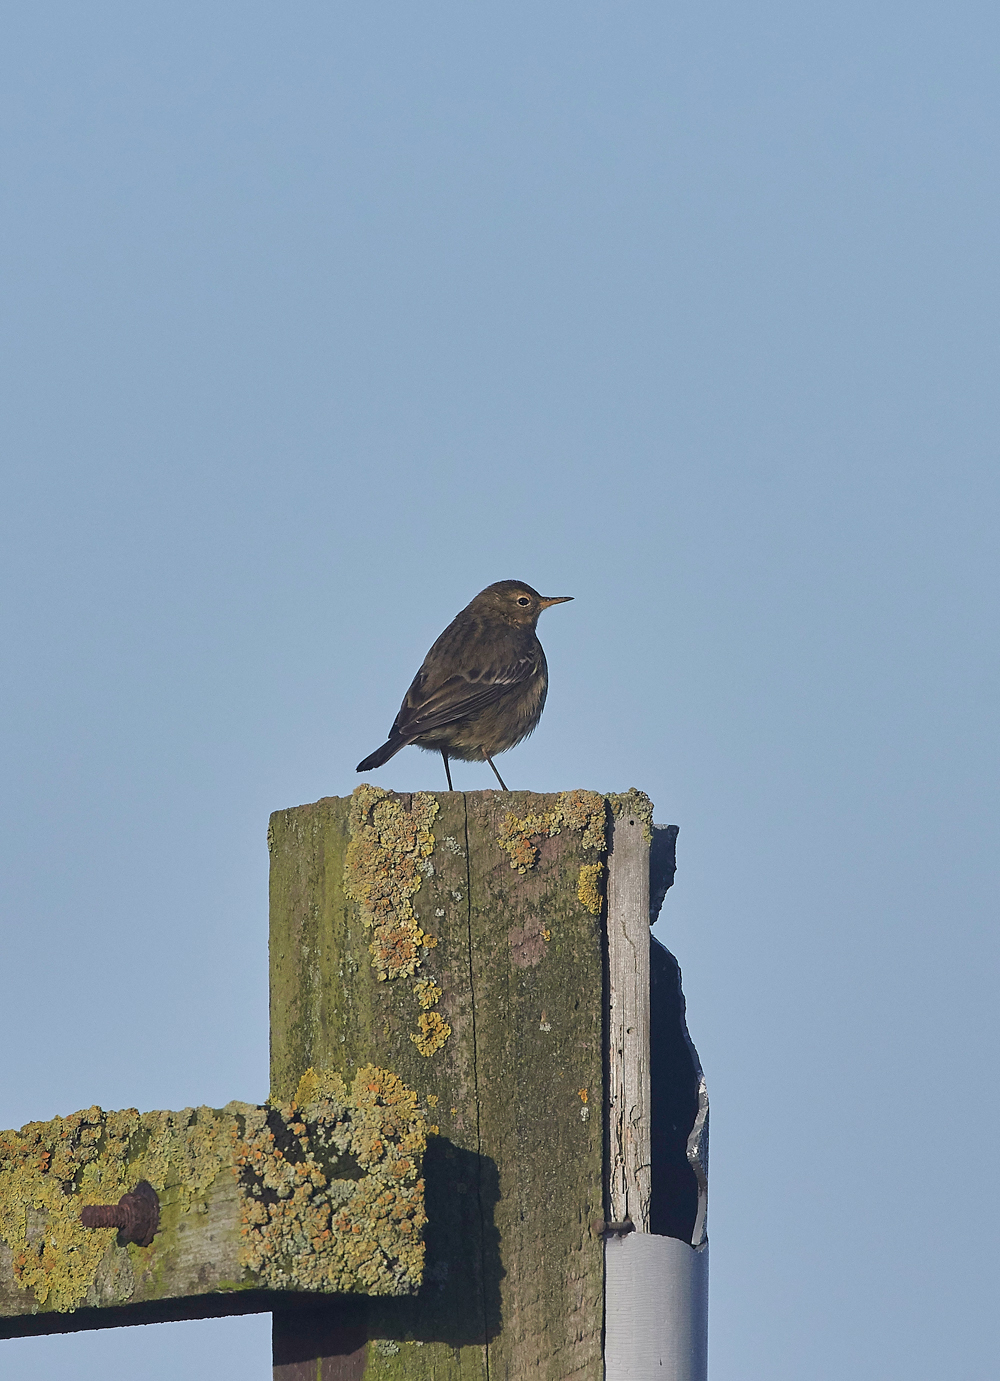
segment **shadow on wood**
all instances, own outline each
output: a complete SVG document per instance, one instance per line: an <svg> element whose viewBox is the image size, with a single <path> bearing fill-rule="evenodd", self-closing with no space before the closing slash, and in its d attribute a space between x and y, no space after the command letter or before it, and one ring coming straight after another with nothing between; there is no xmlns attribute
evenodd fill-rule
<svg viewBox="0 0 1000 1381"><path fill-rule="evenodd" d="M365 1374L367 1345L389 1351L399 1343L439 1343L453 1349L486 1345L501 1329L500 1282L503 1276L494 1210L499 1198L499 1176L493 1159L459 1148L446 1138L432 1137L424 1159L428 1221L425 1236L427 1251L424 1284L416 1297L394 1299L344 1298L275 1310L273 1322L273 1360L277 1381L315 1381L318 1363L322 1381L353 1381Z"/></svg>

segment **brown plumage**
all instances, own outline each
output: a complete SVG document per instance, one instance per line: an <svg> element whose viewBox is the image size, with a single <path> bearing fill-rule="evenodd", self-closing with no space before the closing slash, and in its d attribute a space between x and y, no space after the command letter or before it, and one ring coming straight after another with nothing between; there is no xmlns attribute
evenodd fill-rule
<svg viewBox="0 0 1000 1381"><path fill-rule="evenodd" d="M534 628L542 610L573 597L544 598L523 582L507 580L489 586L461 611L432 646L407 693L385 744L357 765L358 773L378 768L409 743L442 754L450 791L452 784L448 758L489 762L503 790L507 790L491 759L522 741L536 727L545 703L548 681L547 664Z"/></svg>

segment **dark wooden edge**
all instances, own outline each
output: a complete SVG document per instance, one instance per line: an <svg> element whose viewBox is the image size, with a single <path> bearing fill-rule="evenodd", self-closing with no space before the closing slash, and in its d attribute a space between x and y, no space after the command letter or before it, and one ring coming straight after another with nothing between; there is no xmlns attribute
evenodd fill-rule
<svg viewBox="0 0 1000 1381"><path fill-rule="evenodd" d="M82 1308L64 1313L49 1312L0 1318L0 1339L37 1336L129 1326L280 1311L286 1315L298 1310L313 1311L320 1307L329 1308L335 1301L345 1319L355 1313L362 1318L368 1299L362 1296L252 1290L201 1295L101 1308Z"/></svg>

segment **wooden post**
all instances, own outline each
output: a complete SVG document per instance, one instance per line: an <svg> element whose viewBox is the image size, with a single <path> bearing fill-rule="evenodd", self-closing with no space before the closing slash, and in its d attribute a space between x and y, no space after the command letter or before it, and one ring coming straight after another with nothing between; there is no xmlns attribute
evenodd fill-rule
<svg viewBox="0 0 1000 1381"><path fill-rule="evenodd" d="M708 1263L706 1229L707 1187L707 1100L701 1068L687 1031L679 969L674 958L647 933L673 877L673 848L677 829L651 827L643 815L644 798L632 793L617 800L610 859L607 915L609 968L609 1196L615 1221L608 1225L605 1260L605 1381L707 1381Z"/></svg>
<svg viewBox="0 0 1000 1381"><path fill-rule="evenodd" d="M323 1343L321 1309L310 1322L312 1358L303 1359L296 1317L275 1313L275 1376L285 1381L322 1374L324 1381L400 1377L444 1381L476 1377L596 1381L602 1376L603 1244L591 1225L603 1219L602 880L605 861L605 800L594 793L454 793L395 797L365 786L350 800L332 798L272 816L271 1006L273 1087L282 1098L311 1064L350 1073L364 1060L381 1061L420 1093L434 1127L424 1163L428 1220L424 1285L416 1299L359 1301L349 1339L341 1317L331 1318L329 1340Z"/></svg>
<svg viewBox="0 0 1000 1381"><path fill-rule="evenodd" d="M597 1381L654 1376L660 1381L705 1381L707 1107L703 1078L687 1032L678 966L647 930L673 878L674 827L653 827L651 804L640 792L394 794L364 784L351 796L277 812L271 819L271 1096L267 1104L163 1113L88 1111L0 1134L0 1337L271 1309L276 1381Z"/></svg>

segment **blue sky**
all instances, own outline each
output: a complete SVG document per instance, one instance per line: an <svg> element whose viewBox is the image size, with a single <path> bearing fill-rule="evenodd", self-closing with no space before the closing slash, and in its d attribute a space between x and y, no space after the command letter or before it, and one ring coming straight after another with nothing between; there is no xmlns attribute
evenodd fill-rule
<svg viewBox="0 0 1000 1381"><path fill-rule="evenodd" d="M243 4L41 3L8 15L0 71L3 153L0 573L3 579L0 888L5 1127L87 1106L176 1107L266 1096L266 822L270 810L353 789L355 763L382 740L410 677L441 627L486 583L509 576L575 600L541 619L552 689L540 730L499 764L511 787L647 789L662 821L680 824L679 873L657 933L678 954L712 1098L712 1381L918 1381L995 1375L997 736L997 12L984 4L293 6ZM268 1322L246 1319L3 1343L24 1381L132 1370L149 1377L269 1376ZM385 786L440 788L440 763L409 749L375 777ZM489 769L457 765L456 787L487 788Z"/></svg>

